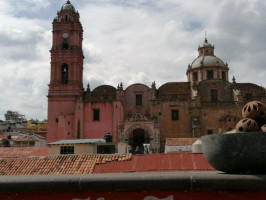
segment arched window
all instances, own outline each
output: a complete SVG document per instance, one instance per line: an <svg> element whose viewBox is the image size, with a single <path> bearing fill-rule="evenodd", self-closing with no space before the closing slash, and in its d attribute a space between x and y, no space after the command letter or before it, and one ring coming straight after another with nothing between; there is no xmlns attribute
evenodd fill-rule
<svg viewBox="0 0 266 200"><path fill-rule="evenodd" d="M207 70L207 79L213 79L214 77L214 75L213 70Z"/></svg>
<svg viewBox="0 0 266 200"><path fill-rule="evenodd" d="M69 45L68 44L68 37L63 37L62 40L62 45L63 49L68 49Z"/></svg>
<svg viewBox="0 0 266 200"><path fill-rule="evenodd" d="M226 80L226 72L223 71L222 74L222 79L225 80Z"/></svg>
<svg viewBox="0 0 266 200"><path fill-rule="evenodd" d="M68 84L68 65L67 64L63 64L62 66L61 75L61 83L64 84Z"/></svg>
<svg viewBox="0 0 266 200"><path fill-rule="evenodd" d="M211 89L210 92L211 102L217 102L218 100L218 98L217 89Z"/></svg>

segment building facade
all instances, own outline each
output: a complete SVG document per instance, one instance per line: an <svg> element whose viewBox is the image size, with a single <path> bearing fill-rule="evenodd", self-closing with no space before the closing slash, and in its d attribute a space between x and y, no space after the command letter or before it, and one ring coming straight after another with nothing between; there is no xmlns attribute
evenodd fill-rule
<svg viewBox="0 0 266 200"><path fill-rule="evenodd" d="M91 90L89 84L85 90L83 86L83 54L82 47L83 29L79 19L79 14L68 0L61 8L53 22L53 41L51 51L51 73L48 96L48 143L64 139L83 139L104 138L105 133L110 133L114 143L134 152L136 148L143 152L143 144L150 144L152 152L163 152L166 138L199 137L203 135L226 132L234 129L236 124L241 118L241 108L249 101L253 100L266 101L264 88L251 83L237 83L234 78L230 83L228 77L229 65L214 55L214 46L209 43L207 39L198 48L199 56L187 67L187 82L168 82L157 88L154 81L150 86L142 84L134 84L124 89L122 82L116 87L108 85L103 85Z"/></svg>

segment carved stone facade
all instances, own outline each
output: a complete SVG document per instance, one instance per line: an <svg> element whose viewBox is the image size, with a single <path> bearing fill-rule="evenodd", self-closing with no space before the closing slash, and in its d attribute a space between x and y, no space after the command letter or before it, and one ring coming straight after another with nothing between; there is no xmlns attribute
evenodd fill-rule
<svg viewBox="0 0 266 200"><path fill-rule="evenodd" d="M51 51L51 76L48 97L48 142L64 139L104 138L105 133L112 133L114 143L131 149L133 153L136 148L143 150L143 144L149 144L153 152L163 152L166 138L199 137L206 134L214 134L233 130L236 124L241 117L241 109L247 102L253 100L266 101L264 88L251 83L237 83L234 77L232 82L228 82L228 64L223 62L220 58L214 56L214 47L205 39L204 43L198 47L199 55L187 69L188 82L168 82L157 88L155 82L151 83L151 87L141 84L134 84L124 89L122 83L118 84L117 88L109 85L102 85L92 90L88 84L86 90L83 89L83 77L82 28L79 19L79 15L71 3L67 0L53 22L53 43Z"/></svg>

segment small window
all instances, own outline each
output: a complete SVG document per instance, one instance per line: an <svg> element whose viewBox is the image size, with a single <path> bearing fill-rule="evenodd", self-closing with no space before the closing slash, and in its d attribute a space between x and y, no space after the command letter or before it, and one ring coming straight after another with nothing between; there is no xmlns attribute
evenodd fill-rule
<svg viewBox="0 0 266 200"><path fill-rule="evenodd" d="M57 117L55 121L56 121L57 124L59 121L59 119Z"/></svg>
<svg viewBox="0 0 266 200"><path fill-rule="evenodd" d="M252 93L246 93L245 96L245 100L248 101L252 101L253 100Z"/></svg>
<svg viewBox="0 0 266 200"><path fill-rule="evenodd" d="M109 99L108 95L104 95L103 98L104 101L107 101Z"/></svg>
<svg viewBox="0 0 266 200"><path fill-rule="evenodd" d="M100 109L93 109L93 121L99 121L100 119Z"/></svg>
<svg viewBox="0 0 266 200"><path fill-rule="evenodd" d="M210 91L211 95L211 102L217 102L218 100L217 89L211 89L211 93Z"/></svg>
<svg viewBox="0 0 266 200"><path fill-rule="evenodd" d="M225 80L226 80L226 73L224 72L222 72L222 79Z"/></svg>
<svg viewBox="0 0 266 200"><path fill-rule="evenodd" d="M35 142L34 141L30 141L29 144L29 146L34 146L35 144Z"/></svg>
<svg viewBox="0 0 266 200"><path fill-rule="evenodd" d="M198 72L194 72L193 75L193 81L197 81L198 79Z"/></svg>
<svg viewBox="0 0 266 200"><path fill-rule="evenodd" d="M179 119L179 111L177 110L172 110L172 120L175 121Z"/></svg>
<svg viewBox="0 0 266 200"><path fill-rule="evenodd" d="M97 148L97 154L114 154L115 152L115 145L98 145Z"/></svg>
<svg viewBox="0 0 266 200"><path fill-rule="evenodd" d="M138 106L142 105L142 95L141 94L137 94L136 97L136 105L138 105Z"/></svg>
<svg viewBox="0 0 266 200"><path fill-rule="evenodd" d="M208 136L209 135L213 134L213 130L212 129L208 129L207 132Z"/></svg>
<svg viewBox="0 0 266 200"><path fill-rule="evenodd" d="M213 70L207 70L207 79L213 79Z"/></svg>
<svg viewBox="0 0 266 200"><path fill-rule="evenodd" d="M60 154L74 154L74 146L61 146L60 149Z"/></svg>
<svg viewBox="0 0 266 200"><path fill-rule="evenodd" d="M177 100L177 94L172 94L171 96L171 100Z"/></svg>

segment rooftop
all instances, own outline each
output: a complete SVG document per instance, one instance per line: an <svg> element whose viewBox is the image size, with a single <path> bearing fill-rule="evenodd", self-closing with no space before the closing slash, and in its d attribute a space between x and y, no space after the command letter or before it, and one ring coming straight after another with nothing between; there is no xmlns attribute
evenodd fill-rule
<svg viewBox="0 0 266 200"><path fill-rule="evenodd" d="M103 154L69 155L34 157L28 157L12 159L4 158L0 159L0 175L45 175L52 174L56 175L63 174L80 174L103 173L114 173L137 172L164 171L215 171L207 162L202 154L181 153L177 154L170 153L172 154L147 154L141 155L121 154Z"/></svg>
<svg viewBox="0 0 266 200"><path fill-rule="evenodd" d="M257 199L261 200L265 199L266 193L266 175L259 175L227 174L213 170L211 171L202 166L205 162L203 154L161 154L141 155L133 156L129 154L123 155L114 154L112 155L71 155L35 158L9 159L4 159L0 160L0 172L14 172L0 176L0 199L10 199L19 200L40 199L40 194L42 200L54 199L75 200L90 199L126 199L130 200L141 199L147 200L158 199L163 199L167 200L180 199L192 200L199 199L247 200ZM184 168L201 169L201 171L160 171L152 172L146 169L166 169L166 166L178 169ZM103 166L100 170L107 169L120 169L107 174L89 174L96 171ZM115 172L133 172L127 171L129 166L132 169L145 170L141 172L129 173L112 173ZM113 167L110 163L116 163ZM70 175L71 172L78 172Z"/></svg>
<svg viewBox="0 0 266 200"><path fill-rule="evenodd" d="M12 158L31 157L29 156L34 157L47 156L48 154L48 148L46 147L1 147L0 150L0 159L3 158Z"/></svg>
<svg viewBox="0 0 266 200"><path fill-rule="evenodd" d="M126 161L122 162L110 162L103 164L96 165L92 173L115 173L136 172L160 172L165 171L163 172L174 171L214 171L214 168L208 164L203 154L181 153L171 153L169 154L153 154L135 155L130 159Z"/></svg>
<svg viewBox="0 0 266 200"><path fill-rule="evenodd" d="M87 155L62 155L58 156L38 157L30 157L11 159L0 159L0 175L46 175L51 174L55 175L64 174L89 174L93 172L95 165L112 161L121 161L130 160L132 156L131 154L101 154L103 155L97 154L89 154Z"/></svg>
<svg viewBox="0 0 266 200"><path fill-rule="evenodd" d="M103 139L75 139L77 140L73 139L75 140L62 140L50 143L47 145L55 145L70 144L81 144L96 143L105 143L105 140Z"/></svg>

